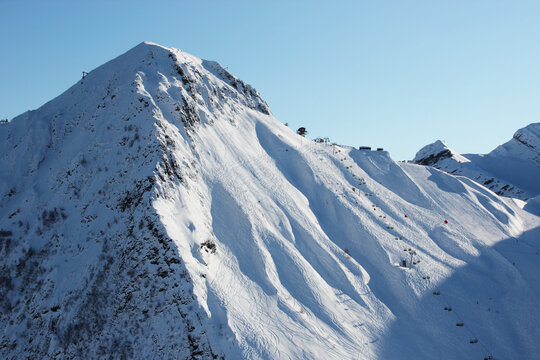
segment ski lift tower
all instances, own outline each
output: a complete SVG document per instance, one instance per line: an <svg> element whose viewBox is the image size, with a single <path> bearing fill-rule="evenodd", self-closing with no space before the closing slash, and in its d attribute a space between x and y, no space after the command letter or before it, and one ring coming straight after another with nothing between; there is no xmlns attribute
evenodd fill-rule
<svg viewBox="0 0 540 360"><path fill-rule="evenodd" d="M413 263L413 258L416 254L416 251L414 250L409 250L410 260L409 267L413 268L412 267Z"/></svg>

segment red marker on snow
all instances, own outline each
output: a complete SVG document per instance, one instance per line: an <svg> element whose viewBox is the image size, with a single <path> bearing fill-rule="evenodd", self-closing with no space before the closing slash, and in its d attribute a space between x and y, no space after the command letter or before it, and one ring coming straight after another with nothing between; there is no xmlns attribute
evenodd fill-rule
<svg viewBox="0 0 540 360"><path fill-rule="evenodd" d="M403 216L406 218L409 216L405 215Z"/></svg>
<svg viewBox="0 0 540 360"><path fill-rule="evenodd" d="M448 224L448 221L446 220L443 221L445 222L443 223Z"/></svg>

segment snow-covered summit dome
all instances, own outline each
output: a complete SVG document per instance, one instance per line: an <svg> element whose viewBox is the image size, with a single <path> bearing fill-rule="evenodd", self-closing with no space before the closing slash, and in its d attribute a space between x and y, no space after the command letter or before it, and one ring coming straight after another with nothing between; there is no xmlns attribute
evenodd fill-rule
<svg viewBox="0 0 540 360"><path fill-rule="evenodd" d="M490 153L494 155L510 157L518 157L522 159L531 160L537 163L540 168L540 123L533 123L516 131L511 140L504 144L499 146Z"/></svg>
<svg viewBox="0 0 540 360"><path fill-rule="evenodd" d="M449 158L454 158L460 162L467 162L468 160L460 155L449 147L448 147L446 143L440 140L435 141L435 142L425 146L418 151L412 162L422 165L430 166L441 161L441 160Z"/></svg>

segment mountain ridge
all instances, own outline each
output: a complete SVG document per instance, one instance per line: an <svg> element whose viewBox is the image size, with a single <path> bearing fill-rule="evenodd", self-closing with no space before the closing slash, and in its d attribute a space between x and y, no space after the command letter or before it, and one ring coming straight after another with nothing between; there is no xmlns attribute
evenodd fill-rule
<svg viewBox="0 0 540 360"><path fill-rule="evenodd" d="M484 185L500 195L526 200L540 195L540 185L534 180L540 178L540 123L534 123L516 131L511 140L497 147L486 155L474 154L460 154L450 149L451 153L444 152L440 141L426 146L420 150L412 161L418 164L432 166L456 175L466 176Z"/></svg>
<svg viewBox="0 0 540 360"><path fill-rule="evenodd" d="M144 43L95 70L55 100L0 127L0 169L0 197L1 277L0 354L7 358L30 357L77 358L89 353L104 357L223 358L273 359L278 358L371 359L403 356L411 358L479 358L489 353L513 359L518 345L523 359L539 355L536 305L540 289L536 283L539 217L523 210L523 201L501 198L475 182L428 167L394 162L388 153L313 143L278 122L255 90L211 63L175 49ZM444 311L432 293L440 291L455 312ZM464 318L464 329L456 328L456 312ZM479 338L478 347L469 343L474 335Z"/></svg>

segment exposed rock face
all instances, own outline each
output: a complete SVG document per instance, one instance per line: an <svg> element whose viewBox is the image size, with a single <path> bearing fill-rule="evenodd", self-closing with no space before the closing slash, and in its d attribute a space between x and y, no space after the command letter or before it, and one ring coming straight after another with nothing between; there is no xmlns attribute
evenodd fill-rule
<svg viewBox="0 0 540 360"><path fill-rule="evenodd" d="M427 166L435 166L440 162L446 159L454 158L458 162L467 162L468 160L462 157L453 150L448 147L443 141L437 140L437 141L424 147L418 152L413 160L413 164L414 163Z"/></svg>
<svg viewBox="0 0 540 360"><path fill-rule="evenodd" d="M427 156L420 159L416 159L413 161L417 164L427 166L433 166L437 164L439 162L445 159L447 159L452 157L452 153L449 149L445 149L435 154L431 154Z"/></svg>

